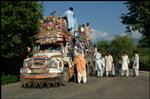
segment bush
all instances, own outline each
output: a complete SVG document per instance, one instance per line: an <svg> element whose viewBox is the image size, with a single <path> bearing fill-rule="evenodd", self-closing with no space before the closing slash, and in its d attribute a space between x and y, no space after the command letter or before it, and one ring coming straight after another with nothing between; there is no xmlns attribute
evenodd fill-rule
<svg viewBox="0 0 150 99"><path fill-rule="evenodd" d="M140 62L140 70L143 70L150 71L150 63L149 58L150 56L149 55L150 51L149 53L149 48L139 48L139 52Z"/></svg>
<svg viewBox="0 0 150 99"><path fill-rule="evenodd" d="M10 83L14 83L19 81L18 78L18 76L16 75L2 75L1 80L1 85L9 84Z"/></svg>

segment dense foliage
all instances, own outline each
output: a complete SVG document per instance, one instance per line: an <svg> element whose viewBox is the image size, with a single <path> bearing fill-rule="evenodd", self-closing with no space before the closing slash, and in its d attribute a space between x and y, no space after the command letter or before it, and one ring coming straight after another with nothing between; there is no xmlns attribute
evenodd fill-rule
<svg viewBox="0 0 150 99"><path fill-rule="evenodd" d="M14 75L2 75L1 80L1 85L9 84L10 83L14 83L18 81L18 76Z"/></svg>
<svg viewBox="0 0 150 99"><path fill-rule="evenodd" d="M122 19L122 23L126 25L127 32L126 30L126 32L130 34L133 32L131 31L136 31L136 30L143 35L143 39L142 37L141 42L143 45L144 46L149 47L150 41L150 27L149 29L150 25L150 1L143 1L137 0L139 1L129 1L124 4L126 4L129 11L128 13L124 14L123 13L121 17Z"/></svg>
<svg viewBox="0 0 150 99"><path fill-rule="evenodd" d="M113 40L109 41L105 40L106 41L98 41L97 43L97 47L101 49L102 49L102 50L104 54L108 52L106 51L112 52L112 54L116 57L118 57L122 55L123 51L126 51L130 57L131 56L132 56L134 50L136 50L136 47L132 39L127 36L116 36Z"/></svg>
<svg viewBox="0 0 150 99"><path fill-rule="evenodd" d="M138 46L137 46L141 56L140 59L142 67L143 66L150 67L150 59L149 61L150 55L150 27L149 29L150 25L150 1L143 1L137 0L139 1L127 1L125 4L127 7L129 11L128 13L124 14L123 13L121 17L122 19L122 23L126 25L127 33L132 34L132 32L133 32L137 31L143 35L143 37L141 38L139 43Z"/></svg>
<svg viewBox="0 0 150 99"><path fill-rule="evenodd" d="M36 1L1 1L1 48L2 64L2 68L3 72L7 73L11 73L12 70L10 69L14 69L14 72L16 72L16 69L22 65L22 63L21 59L23 59L23 56L26 50L27 45L28 46L31 46L33 42L35 34L38 32L39 28L39 21L37 20L41 19L43 15L43 11L42 4Z"/></svg>

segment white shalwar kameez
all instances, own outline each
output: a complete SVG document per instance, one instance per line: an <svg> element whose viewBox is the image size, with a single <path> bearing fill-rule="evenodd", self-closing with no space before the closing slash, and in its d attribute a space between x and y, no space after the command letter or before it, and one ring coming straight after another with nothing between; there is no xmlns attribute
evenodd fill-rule
<svg viewBox="0 0 150 99"><path fill-rule="evenodd" d="M76 36L80 35L78 33L78 23L77 18L74 17L74 24L73 29L75 32L74 36L75 35Z"/></svg>
<svg viewBox="0 0 150 99"><path fill-rule="evenodd" d="M135 76L139 76L139 71L138 73L139 67L139 55L136 53L134 57L133 63L133 67L135 75Z"/></svg>
<svg viewBox="0 0 150 99"><path fill-rule="evenodd" d="M66 16L68 21L68 29L72 29L71 30L72 35L74 35L74 31L73 30L75 21L74 23L74 16L73 18L74 12L70 10L69 10L65 12L63 16Z"/></svg>
<svg viewBox="0 0 150 99"><path fill-rule="evenodd" d="M105 63L106 67L106 76L108 76L110 74L108 73L112 71L112 65L113 59L111 55L108 56L105 56L105 61L106 65Z"/></svg>
<svg viewBox="0 0 150 99"><path fill-rule="evenodd" d="M121 76L125 75L124 74L124 71L126 71L126 75L128 78L129 74L129 70L128 66L129 62L129 59L127 55L123 55L122 58L122 65L121 69L122 71Z"/></svg>
<svg viewBox="0 0 150 99"><path fill-rule="evenodd" d="M102 70L104 74L105 71L105 58L103 56L101 60Z"/></svg>
<svg viewBox="0 0 150 99"><path fill-rule="evenodd" d="M103 74L101 62L101 55L98 51L96 54L96 68L98 78L99 76L103 76Z"/></svg>

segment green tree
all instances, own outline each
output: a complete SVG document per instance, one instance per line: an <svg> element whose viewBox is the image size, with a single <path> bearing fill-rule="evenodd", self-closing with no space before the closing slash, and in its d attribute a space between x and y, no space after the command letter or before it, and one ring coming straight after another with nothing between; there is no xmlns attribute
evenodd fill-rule
<svg viewBox="0 0 150 99"><path fill-rule="evenodd" d="M96 47L102 49L102 54L105 54L107 51L111 51L113 55L114 60L119 57L121 59L122 52L125 51L126 51L128 55L130 60L131 60L132 56L133 58L134 52L133 54L134 50L137 50L139 54L140 60L140 70L146 70L150 71L150 66L149 55L150 51L149 48L142 48L140 44L137 45L129 36L116 36L113 40L109 41L106 40L102 41L98 41L96 45L98 46Z"/></svg>
<svg viewBox="0 0 150 99"><path fill-rule="evenodd" d="M102 53L106 54L108 50L109 52L110 48L110 42L112 41L105 40L101 40L103 41L98 41L96 44L97 48L102 50Z"/></svg>
<svg viewBox="0 0 150 99"><path fill-rule="evenodd" d="M136 48L136 47L133 41L130 37L126 36L116 36L111 42L111 48L113 52L113 53L116 57L120 57L121 56L123 51L126 51L130 58L131 56L132 58L133 52Z"/></svg>
<svg viewBox="0 0 150 99"><path fill-rule="evenodd" d="M96 47L102 49L102 53L106 53L108 51L112 52L112 53L114 57L120 57L121 56L123 51L126 51L130 57L131 56L133 55L133 51L137 48L136 47L133 41L130 37L126 36L116 36L113 40L109 41L105 40L101 41L98 41L96 45L98 46Z"/></svg>
<svg viewBox="0 0 150 99"><path fill-rule="evenodd" d="M137 31L143 35L143 37L141 41L146 43L142 43L145 44L143 45L149 47L150 41L150 27L149 29L150 25L150 1L143 1L137 0L139 1L128 1L124 4L126 4L129 11L128 13L124 14L123 13L121 17L122 19L122 23L126 25L127 32L126 30L126 32L130 34L133 32L131 31L134 31L139 30Z"/></svg>
<svg viewBox="0 0 150 99"><path fill-rule="evenodd" d="M36 1L1 1L1 48L2 62L3 60L2 66L3 64L6 69L7 67L7 65L18 65L19 67L20 63L19 65L18 61L23 58L22 57L26 50L27 45L28 46L31 46L35 37L35 35L39 30L39 25L40 25L38 20L42 18L43 14L43 9L42 4Z"/></svg>

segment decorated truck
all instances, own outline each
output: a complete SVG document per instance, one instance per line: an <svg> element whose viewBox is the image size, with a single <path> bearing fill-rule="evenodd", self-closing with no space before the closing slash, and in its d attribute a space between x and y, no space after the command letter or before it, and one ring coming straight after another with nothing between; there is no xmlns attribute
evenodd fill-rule
<svg viewBox="0 0 150 99"><path fill-rule="evenodd" d="M74 66L72 58L72 52L71 54L72 48L71 44L72 42L72 36L71 34L67 32L65 19L64 20L59 17L53 16L49 16L43 21L41 21L41 29L39 33L37 33L36 38L35 45L33 48L33 53L32 57L24 59L23 65L20 70L20 81L21 87L29 87L33 86L35 87L39 86L40 87L47 86L49 87L55 85L66 85L73 76L74 74Z"/></svg>

